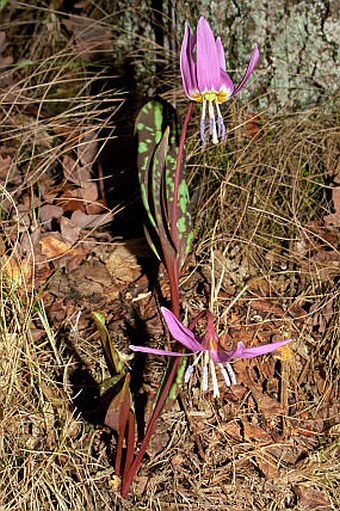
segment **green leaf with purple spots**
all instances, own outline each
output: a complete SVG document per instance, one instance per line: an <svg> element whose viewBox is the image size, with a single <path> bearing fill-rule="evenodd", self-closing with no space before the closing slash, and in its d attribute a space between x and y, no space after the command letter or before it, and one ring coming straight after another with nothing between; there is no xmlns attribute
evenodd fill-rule
<svg viewBox="0 0 340 511"><path fill-rule="evenodd" d="M163 252L162 260L166 255L163 250L170 252L174 251L174 244L171 235L174 193L174 184L178 152L179 130L176 118L176 113L169 103L159 100L151 100L141 110L136 121L136 131L138 139L138 172L141 190L141 195L148 219L146 224L147 238L151 247L158 257ZM175 251L179 258L180 264L183 264L190 247L192 232L189 192L185 179L185 167L183 161L180 171L180 179L177 203L177 221L178 243Z"/></svg>

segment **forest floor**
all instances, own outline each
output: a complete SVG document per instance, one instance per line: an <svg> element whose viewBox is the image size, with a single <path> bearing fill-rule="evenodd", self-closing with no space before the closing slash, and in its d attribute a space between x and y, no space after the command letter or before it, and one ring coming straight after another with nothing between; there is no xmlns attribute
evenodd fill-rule
<svg viewBox="0 0 340 511"><path fill-rule="evenodd" d="M339 381L340 170L339 165L339 98L333 97L303 110L256 111L253 103L234 102L226 108L227 140L216 147L199 143L199 108L192 119L186 154L195 234L194 245L181 275L181 308L187 322L207 306L213 311L224 346L234 346L241 339L248 347L290 337L294 340L276 354L233 362L238 384L226 389L220 381L221 397L214 399L211 392L202 392L198 371L181 390L177 401L164 411L127 499L121 499L114 467L116 436L104 423L105 409L100 384L110 376L92 312L103 313L112 341L137 384L134 395L146 421L167 362L164 357L135 357L127 345L146 343L161 348L167 336L158 308L170 299L165 269L158 265L144 238L136 169L133 124L139 107L148 99L139 92L126 89L109 61L115 42L111 29L115 18L95 19L79 4L76 17L63 12L59 11L40 8L32 14L27 6L3 8L0 38L0 135L0 295L0 511L84 510L272 510L322 511L339 509L339 442L340 428ZM177 87L163 95L171 101L180 91L178 79ZM180 117L185 113L185 98L176 103Z"/></svg>

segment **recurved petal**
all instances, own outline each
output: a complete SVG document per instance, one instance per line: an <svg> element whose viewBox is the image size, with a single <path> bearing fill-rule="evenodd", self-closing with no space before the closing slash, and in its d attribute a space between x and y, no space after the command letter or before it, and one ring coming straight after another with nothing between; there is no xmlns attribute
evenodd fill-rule
<svg viewBox="0 0 340 511"><path fill-rule="evenodd" d="M274 351L278 348L292 341L292 339L288 339L270 344L263 345L258 347L246 348L243 342L239 342L236 349L233 354L231 358L252 358L257 356L266 354Z"/></svg>
<svg viewBox="0 0 340 511"><path fill-rule="evenodd" d="M198 87L196 73L196 64L193 58L193 50L196 43L196 36L192 35L190 27L186 21L185 27L185 31L182 43L180 55L180 67L182 79L183 86L186 96L190 98L192 90L197 90Z"/></svg>
<svg viewBox="0 0 340 511"><path fill-rule="evenodd" d="M220 88L220 82L221 78L220 73L220 60L216 42L212 31L208 23L204 17L200 17L197 27L197 74L198 88L201 93L207 90L209 91L213 90L218 91Z"/></svg>
<svg viewBox="0 0 340 511"><path fill-rule="evenodd" d="M221 39L219 36L216 40L216 46L219 62L220 69L224 71L226 70L226 63L224 50Z"/></svg>
<svg viewBox="0 0 340 511"><path fill-rule="evenodd" d="M257 44L256 44L253 50L251 58L247 68L246 72L241 81L237 86L234 91L233 94L234 95L241 90L248 80L254 69L259 59L259 49Z"/></svg>
<svg viewBox="0 0 340 511"><path fill-rule="evenodd" d="M173 338L182 344L188 349L195 352L199 351L203 351L199 338L194 335L194 333L182 324L171 311L164 307L161 307L161 311Z"/></svg>
<svg viewBox="0 0 340 511"><path fill-rule="evenodd" d="M156 355L177 356L190 356L194 353L182 353L169 351L165 350L155 349L143 346L141 346L129 345L129 349L136 352L140 352L152 354Z"/></svg>

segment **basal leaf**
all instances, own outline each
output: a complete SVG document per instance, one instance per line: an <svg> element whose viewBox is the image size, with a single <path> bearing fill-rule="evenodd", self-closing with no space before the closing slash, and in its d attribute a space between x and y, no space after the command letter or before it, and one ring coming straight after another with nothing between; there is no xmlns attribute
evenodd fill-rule
<svg viewBox="0 0 340 511"><path fill-rule="evenodd" d="M184 161L181 162L176 210L173 205L177 158L178 154L179 130L175 111L171 105L161 100L151 100L141 109L136 122L136 131L138 138L138 170L142 199L148 218L146 229L148 242L158 257L161 252L175 247L181 266L189 250L192 234L189 193L185 178L185 168ZM174 221L176 225L176 236L172 236ZM162 260L167 255L163 254Z"/></svg>
<svg viewBox="0 0 340 511"><path fill-rule="evenodd" d="M113 344L112 340L108 331L106 327L105 321L105 317L102 313L98 312L93 312L92 316L95 322L97 328L99 332L101 341L107 364L111 374L120 374L124 372L124 367L118 352Z"/></svg>
<svg viewBox="0 0 340 511"><path fill-rule="evenodd" d="M167 215L169 219L170 227L176 221L177 236L178 242L177 248L180 265L182 265L189 251L191 242L193 236L192 229L192 224L190 208L190 200L188 188L186 181L185 164L185 154L181 162L179 178L178 194L176 202L176 220L174 220L173 215L174 208L173 207L175 187L176 171L178 155L179 128L175 113L172 118L171 130L169 140L169 144L166 161L166 166L165 183L166 193Z"/></svg>
<svg viewBox="0 0 340 511"><path fill-rule="evenodd" d="M138 140L138 156L137 160L139 181L140 183L142 200L150 222L153 227L156 227L155 221L151 212L149 201L149 187L150 169L155 149L160 141L162 136L163 116L163 108L161 102L152 100L143 106L136 119L135 128Z"/></svg>

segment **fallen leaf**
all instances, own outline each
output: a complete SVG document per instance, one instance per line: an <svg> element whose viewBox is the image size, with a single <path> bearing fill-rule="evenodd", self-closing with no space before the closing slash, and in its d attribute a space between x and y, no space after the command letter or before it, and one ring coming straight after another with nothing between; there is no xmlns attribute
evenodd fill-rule
<svg viewBox="0 0 340 511"><path fill-rule="evenodd" d="M306 485L294 485L293 490L297 497L299 506L301 507L303 511L328 511L332 510L331 505L329 498L326 494L321 491Z"/></svg>
<svg viewBox="0 0 340 511"><path fill-rule="evenodd" d="M328 299L325 304L323 299L314 302L310 308L310 314L307 323L312 326L319 330L321 334L325 333L327 329L330 322L336 313L336 300L335 296Z"/></svg>
<svg viewBox="0 0 340 511"><path fill-rule="evenodd" d="M15 256L1 255L1 270L4 274L6 278L10 280L13 283L21 286L25 283L28 285L31 279L32 273L32 265L26 257L19 261Z"/></svg>
<svg viewBox="0 0 340 511"><path fill-rule="evenodd" d="M72 157L67 154L64 154L62 164L64 176L66 180L77 185L86 187L84 186L90 181L91 177L91 173L89 167L81 167L78 162L75 161Z"/></svg>
<svg viewBox="0 0 340 511"><path fill-rule="evenodd" d="M262 123L259 115L257 114L253 114L249 113L246 121L244 127L245 132L248 136L252 138L258 136L261 130L261 125Z"/></svg>
<svg viewBox="0 0 340 511"><path fill-rule="evenodd" d="M94 215L103 214L107 212L108 210L105 200L101 199L97 200L95 201L97 202L92 202L88 204L86 204L86 212L90 215Z"/></svg>
<svg viewBox="0 0 340 511"><path fill-rule="evenodd" d="M91 130L87 130L81 137L78 147L77 151L78 157L83 167L91 167L95 160L97 154L98 148L97 131L93 129Z"/></svg>
<svg viewBox="0 0 340 511"><path fill-rule="evenodd" d="M65 191L58 199L59 204L62 208L64 212L81 210L85 212L85 206L83 198L84 194L84 188L75 188L77 189L69 190Z"/></svg>
<svg viewBox="0 0 340 511"><path fill-rule="evenodd" d="M63 214L63 209L59 206L48 204L44 205L40 208L40 220L45 229L50 230L52 227L52 220L60 218Z"/></svg>
<svg viewBox="0 0 340 511"><path fill-rule="evenodd" d="M76 243L78 241L81 230L80 226L75 224L72 220L64 216L60 218L60 226L62 238L68 242L72 244Z"/></svg>
<svg viewBox="0 0 340 511"><path fill-rule="evenodd" d="M119 245L114 248L109 256L106 260L105 263L108 270L114 280L119 280L125 282L133 282L141 275L142 271L141 267L138 262L136 256L129 251L127 247L123 245Z"/></svg>
<svg viewBox="0 0 340 511"><path fill-rule="evenodd" d="M104 225L112 221L114 216L110 213L107 213L99 215L89 215L79 210L80 211L74 211L71 217L72 222L77 225L82 229L94 229Z"/></svg>
<svg viewBox="0 0 340 511"><path fill-rule="evenodd" d="M42 236L40 240L41 250L42 254L46 256L49 259L54 259L59 257L63 255L71 250L71 244L62 239L62 236L58 233L53 232L49 234Z"/></svg>
<svg viewBox="0 0 340 511"><path fill-rule="evenodd" d="M242 441L241 426L234 420L229 422L223 426L223 431L229 436L233 439L239 442Z"/></svg>
<svg viewBox="0 0 340 511"><path fill-rule="evenodd" d="M247 441L258 440L256 441L263 442L272 442L273 439L272 439L271 435L262 428L260 426L251 424L244 421L243 426L244 436Z"/></svg>
<svg viewBox="0 0 340 511"><path fill-rule="evenodd" d="M88 203L90 204L96 201L98 197L98 191L97 184L94 182L88 182L84 188L83 195L84 201L86 204L86 209L88 205Z"/></svg>
<svg viewBox="0 0 340 511"><path fill-rule="evenodd" d="M48 261L53 261L55 266L67 266L69 272L78 267L80 263L86 256L86 250L81 246L73 247L70 243L63 239L60 233L52 232L53 233L43 234L40 240L41 254L45 256Z"/></svg>
<svg viewBox="0 0 340 511"><path fill-rule="evenodd" d="M266 453L256 454L255 457L256 461L260 470L266 479L274 479L278 476L279 472L279 469L274 459L273 459L268 455Z"/></svg>
<svg viewBox="0 0 340 511"><path fill-rule="evenodd" d="M276 314L276 315L281 317L285 314L284 313L283 309L279 306L267 300L255 299L257 300L251 300L250 303L250 307L255 310L258 311L272 313Z"/></svg>

